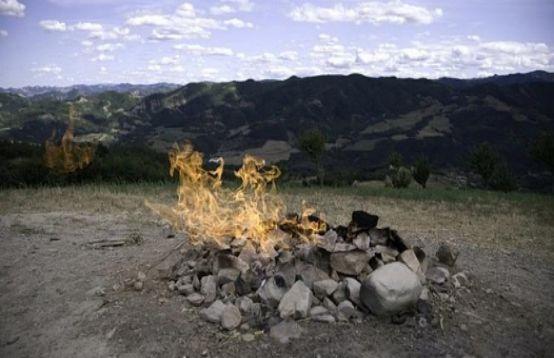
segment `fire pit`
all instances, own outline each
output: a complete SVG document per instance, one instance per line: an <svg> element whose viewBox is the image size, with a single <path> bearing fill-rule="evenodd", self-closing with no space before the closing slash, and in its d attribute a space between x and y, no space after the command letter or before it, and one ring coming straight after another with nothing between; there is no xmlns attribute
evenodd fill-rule
<svg viewBox="0 0 554 358"><path fill-rule="evenodd" d="M242 167L234 173L243 182L237 190L225 189L222 184L223 159L216 159L216 168L210 171L203 168L203 156L188 145L170 152L171 171L179 173L178 203L174 208L148 202L149 207L171 222L174 228L185 232L193 248L184 252L169 274L169 289L184 296L191 305L201 307L199 314L205 320L219 325L226 330L271 329L271 335L284 343L300 331L293 320L308 318L315 321L329 323L361 319L367 314L396 317L412 312L424 313L424 320L432 320L431 292L446 290L451 281L450 272L457 256L446 245L439 248L438 259L428 257L421 248L409 245L393 228L378 228L378 216L362 211L354 211L349 225L332 226L317 215L315 209L305 208L301 214L285 214L286 208L276 192L274 183L280 172L277 167L265 167L263 160L246 155ZM454 279L459 283L461 275Z"/></svg>

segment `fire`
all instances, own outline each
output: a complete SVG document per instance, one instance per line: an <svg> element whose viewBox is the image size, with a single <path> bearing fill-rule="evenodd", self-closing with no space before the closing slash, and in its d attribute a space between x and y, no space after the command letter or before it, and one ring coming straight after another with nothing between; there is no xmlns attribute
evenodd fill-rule
<svg viewBox="0 0 554 358"><path fill-rule="evenodd" d="M220 248L228 247L233 239L250 240L262 251L266 251L274 244L289 245L285 242L279 242L291 236L284 233L281 228L291 233L296 233L296 237L306 238L308 234L319 232L321 224L309 219L312 211L306 211L300 216L284 216L286 209L282 199L277 195L275 181L282 174L277 166L267 166L264 160L248 154L244 155L242 167L233 173L241 180L240 186L234 190L224 187L222 178L224 166L223 158L211 159L217 166L212 170L205 169L203 154L194 150L190 143L181 147L177 146L169 152L170 174L179 176L178 199L175 208L146 202L148 206L170 222L178 230L186 232L192 244L206 244Z"/></svg>
<svg viewBox="0 0 554 358"><path fill-rule="evenodd" d="M70 173L79 169L83 169L91 163L95 152L95 147L90 144L77 144L73 142L74 123L77 115L74 106L70 104L69 111L69 122L68 127L62 138L60 145L55 144L56 130L54 129L50 138L45 143L45 149L44 160L45 166L58 173Z"/></svg>

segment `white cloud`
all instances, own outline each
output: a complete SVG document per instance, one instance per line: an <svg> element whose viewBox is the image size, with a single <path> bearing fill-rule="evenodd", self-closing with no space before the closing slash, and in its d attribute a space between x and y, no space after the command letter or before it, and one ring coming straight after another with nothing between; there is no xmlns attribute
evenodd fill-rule
<svg viewBox="0 0 554 358"><path fill-rule="evenodd" d="M154 59L149 61L150 64L157 65L175 65L179 64L180 60L180 58L177 54L176 56L165 56L159 59Z"/></svg>
<svg viewBox="0 0 554 358"><path fill-rule="evenodd" d="M113 55L109 55L102 53L99 54L99 55L91 59L91 61L95 62L100 61L98 62L110 61L114 60L114 56Z"/></svg>
<svg viewBox="0 0 554 358"><path fill-rule="evenodd" d="M252 28L253 26L253 24L249 22L246 22L237 18L231 18L233 19L226 20L223 22L225 25L237 28Z"/></svg>
<svg viewBox="0 0 554 358"><path fill-rule="evenodd" d="M279 59L294 61L298 59L298 53L295 51L283 51L278 55Z"/></svg>
<svg viewBox="0 0 554 358"><path fill-rule="evenodd" d="M214 15L221 15L225 14L234 13L235 11L235 9L230 6L225 4L220 4L222 5L212 6L210 9L210 13Z"/></svg>
<svg viewBox="0 0 554 358"><path fill-rule="evenodd" d="M138 14L127 19L127 25L132 26L149 26L153 27L150 38L154 40L176 40L198 38L209 38L213 29L222 29L225 27L214 19L198 16L192 4L185 3L180 6L172 14L154 13L148 13Z"/></svg>
<svg viewBox="0 0 554 358"><path fill-rule="evenodd" d="M123 44L119 43L103 43L105 44L101 44L96 47L96 50L100 52L112 52L118 49L123 48Z"/></svg>
<svg viewBox="0 0 554 358"><path fill-rule="evenodd" d="M238 11L242 11L247 12L252 11L254 7L254 3L250 0L222 0L223 3L228 3L235 7Z"/></svg>
<svg viewBox="0 0 554 358"><path fill-rule="evenodd" d="M1 29L0 32L0 37L7 37L8 35L8 34L7 30L5 30Z"/></svg>
<svg viewBox="0 0 554 358"><path fill-rule="evenodd" d="M59 66L55 65L46 65L44 66L31 69L31 71L36 73L43 74L53 74L57 75L61 74L62 70Z"/></svg>
<svg viewBox="0 0 554 358"><path fill-rule="evenodd" d="M98 23L84 22L80 22L72 26L72 29L94 32L92 31L102 31L103 29L103 25Z"/></svg>
<svg viewBox="0 0 554 358"><path fill-rule="evenodd" d="M231 49L223 47L206 47L199 45L179 44L174 46L174 49L181 50L191 54L202 56L233 56L234 52Z"/></svg>
<svg viewBox="0 0 554 358"><path fill-rule="evenodd" d="M93 42L89 40L85 40L81 41L81 44L86 47L90 47L93 46Z"/></svg>
<svg viewBox="0 0 554 358"><path fill-rule="evenodd" d="M107 74L107 72L108 72L106 67L105 66L101 66L100 69L100 74Z"/></svg>
<svg viewBox="0 0 554 358"><path fill-rule="evenodd" d="M217 74L219 73L219 70L215 68L203 68L200 72L201 77L205 79L214 79Z"/></svg>
<svg viewBox="0 0 554 358"><path fill-rule="evenodd" d="M398 0L386 2L369 1L360 3L352 7L345 6L339 3L331 7L323 7L317 6L307 3L293 9L288 15L295 21L316 23L337 22L350 22L361 23L366 22L375 24L382 23L387 23L402 24L406 23L429 24L442 15L442 9L437 9L431 10L420 6L408 4Z"/></svg>
<svg viewBox="0 0 554 358"><path fill-rule="evenodd" d="M0 0L0 15L19 17L23 17L25 14L25 10L26 6L18 1L19 0Z"/></svg>
<svg viewBox="0 0 554 358"><path fill-rule="evenodd" d="M39 22L39 25L44 29L48 31L54 32L58 31L59 32L63 32L67 30L67 28L66 23L55 20L43 20Z"/></svg>

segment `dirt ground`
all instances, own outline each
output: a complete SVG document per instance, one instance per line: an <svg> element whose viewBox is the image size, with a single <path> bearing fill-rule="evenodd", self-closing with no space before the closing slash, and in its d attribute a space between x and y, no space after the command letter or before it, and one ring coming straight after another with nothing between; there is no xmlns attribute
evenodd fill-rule
<svg viewBox="0 0 554 358"><path fill-rule="evenodd" d="M470 284L440 304L442 308L440 324L421 326L414 315L401 324L369 316L359 322L330 324L302 321L302 337L285 345L273 341L268 334L259 334L253 342L243 342L240 335L221 331L217 326L203 321L198 317L197 310L188 306L182 297L169 292L166 283L158 281L149 266L182 241L183 235L168 239L161 222L143 206L144 198L166 202L171 201L171 191L164 188L123 188L76 188L11 190L0 192L0 357L365 357L552 357L554 350L554 273L553 259L554 223L550 212L509 203L467 204L428 202L323 193L309 195L309 199L327 213L327 220L334 224L347 222L351 210L364 209L381 215L381 225L390 225L399 229L402 236L425 245L428 254L433 254L439 241L449 242L461 251L457 266L471 276ZM90 249L86 244L92 241L106 239L122 239L142 236L144 243L108 249ZM138 292L125 286L126 280L136 277L138 269L149 273L144 289ZM286 195L291 205L299 205L302 194Z"/></svg>

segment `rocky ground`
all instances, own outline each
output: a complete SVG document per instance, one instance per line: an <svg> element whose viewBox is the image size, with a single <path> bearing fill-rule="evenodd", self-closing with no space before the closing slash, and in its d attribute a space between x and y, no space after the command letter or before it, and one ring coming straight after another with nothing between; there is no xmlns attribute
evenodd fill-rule
<svg viewBox="0 0 554 358"><path fill-rule="evenodd" d="M191 306L183 296L168 290L168 282L156 280L155 270L150 268L184 240L181 235L168 239L161 223L143 207L144 197L170 199L170 191L73 188L60 190L46 189L3 192L0 202L0 284L3 289L0 295L0 356L11 357L225 357L229 356L244 357L386 357L390 356L459 357L534 357L549 356L554 348L554 298L552 247L552 222L545 219L545 212L508 203L472 204L461 206L438 203L336 195L310 195L310 199L328 211L327 222L344 223L352 210L361 209L378 214L387 224L397 228L402 236L423 244L425 252L434 253L439 242L446 241L461 252L456 265L470 276L469 284L438 301L439 319L426 325L420 322L417 315L409 315L400 320L372 316L329 324L304 320L297 320L301 333L287 344L278 343L268 332L235 330L230 332L201 319L198 308ZM146 278L140 292L126 284L137 277L139 271L145 272ZM122 246L102 247L98 240L118 240ZM293 205L301 199L301 192L287 197Z"/></svg>

